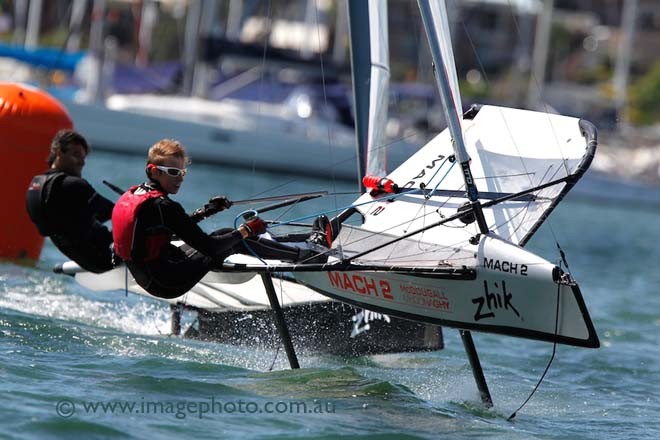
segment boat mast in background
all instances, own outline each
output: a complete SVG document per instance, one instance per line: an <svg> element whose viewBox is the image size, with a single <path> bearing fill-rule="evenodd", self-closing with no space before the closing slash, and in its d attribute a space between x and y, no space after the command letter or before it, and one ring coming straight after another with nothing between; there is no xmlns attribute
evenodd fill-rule
<svg viewBox="0 0 660 440"><path fill-rule="evenodd" d="M543 100L542 96L545 80L545 74L550 43L550 39L554 7L554 0L544 0L542 12L538 15L536 29L532 59L532 69L528 87L527 102L527 108L534 110L541 108Z"/></svg>
<svg viewBox="0 0 660 440"><path fill-rule="evenodd" d="M618 123L626 122L626 114L625 110L627 89L629 79L632 50L637 12L638 0L626 0L623 6L623 13L621 25L622 33L622 37L619 43L615 71L613 81L615 96L615 101Z"/></svg>

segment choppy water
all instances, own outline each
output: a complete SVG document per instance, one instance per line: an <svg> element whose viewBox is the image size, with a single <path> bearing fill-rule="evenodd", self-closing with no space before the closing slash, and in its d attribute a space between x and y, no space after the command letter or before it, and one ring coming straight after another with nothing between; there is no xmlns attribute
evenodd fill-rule
<svg viewBox="0 0 660 440"><path fill-rule="evenodd" d="M654 439L660 437L660 281L658 237L659 211L585 203L570 198L551 216L552 231L545 226L529 245L550 259L557 260L554 235L566 251L573 274L579 281L603 346L598 351L558 346L556 359L540 389L512 423L505 420L529 394L551 355L552 345L483 334L473 334L495 402L494 409L483 409L457 331L445 331L446 349L440 352L375 356L353 359L301 353L302 370L290 371L282 353L169 337L169 310L162 304L118 292L102 293L86 291L67 277L51 274L50 267L62 258L49 242L36 268L0 263L0 437L9 439L86 438L315 438L319 439L350 438ZM327 182L254 173L193 164L179 198L189 210L198 206L211 195L222 192L235 200L269 190L271 194L328 188ZM102 177L124 187L141 179L143 162L139 159L94 152L83 174L100 190ZM208 229L232 222L232 214L207 222ZM352 191L355 185L341 183L329 185L333 191ZM341 206L348 197L337 197L328 203Z"/></svg>

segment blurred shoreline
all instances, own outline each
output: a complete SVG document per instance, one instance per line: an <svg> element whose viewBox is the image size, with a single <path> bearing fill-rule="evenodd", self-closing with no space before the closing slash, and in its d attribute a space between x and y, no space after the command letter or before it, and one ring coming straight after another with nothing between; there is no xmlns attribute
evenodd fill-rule
<svg viewBox="0 0 660 440"><path fill-rule="evenodd" d="M599 135L599 145L592 166L593 170L616 179L635 181L643 184L660 186L660 125L647 128L635 127L626 128L617 132L601 131Z"/></svg>

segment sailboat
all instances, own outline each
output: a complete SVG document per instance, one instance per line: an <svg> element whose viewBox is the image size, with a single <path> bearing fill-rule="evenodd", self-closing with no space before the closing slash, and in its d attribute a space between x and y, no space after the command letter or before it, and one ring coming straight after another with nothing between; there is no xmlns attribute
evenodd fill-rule
<svg viewBox="0 0 660 440"><path fill-rule="evenodd" d="M493 404L470 332L475 331L588 348L598 348L600 343L579 287L564 261L554 264L523 247L587 170L596 152L597 129L588 121L566 116L488 105L474 106L462 115L444 2L421 0L417 1L434 61L435 75L448 127L388 175L378 147L388 78L386 4L375 1L349 1L352 53L359 144L367 151L359 165L367 191L332 220L337 233L324 264L288 264L262 261L248 256L238 262L226 261L219 273L228 274L259 273L279 319L279 329L293 368L299 365L276 297L272 298L271 274L289 274L293 280L327 297L392 317L459 329L484 404Z"/></svg>
<svg viewBox="0 0 660 440"><path fill-rule="evenodd" d="M586 171L594 156L597 143L596 129L591 123L576 118L494 106L475 106L462 117L453 58L449 41L446 14L443 3L420 0L419 5L435 64L437 81L448 127L393 172L374 182L369 191L356 200L351 209L364 219L360 226L344 225L333 246L339 257L334 267L294 273L296 279L336 298L365 305L404 317L466 328L588 347L598 346L598 340L576 282L561 268L524 249L525 245L556 206ZM358 14L368 15L376 30L385 28L375 3L358 3ZM418 292L426 292L446 301L446 306L433 308L418 300ZM380 287L366 293L361 293L352 280L373 283ZM373 82L383 64L372 58L371 89L377 89ZM367 170L377 167L380 160L367 156ZM546 312L556 309L559 298L559 318ZM383 41L380 35L370 41Z"/></svg>

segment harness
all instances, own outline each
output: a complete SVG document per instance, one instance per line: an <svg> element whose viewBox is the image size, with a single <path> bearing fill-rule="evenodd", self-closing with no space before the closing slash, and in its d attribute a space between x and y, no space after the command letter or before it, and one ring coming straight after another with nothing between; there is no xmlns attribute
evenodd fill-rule
<svg viewBox="0 0 660 440"><path fill-rule="evenodd" d="M53 186L64 178L67 174L63 172L58 172L43 174L34 176L28 188L26 195L26 207L30 218L35 225L42 236L50 236L57 232L52 229L52 225L49 217L47 208L51 195Z"/></svg>

